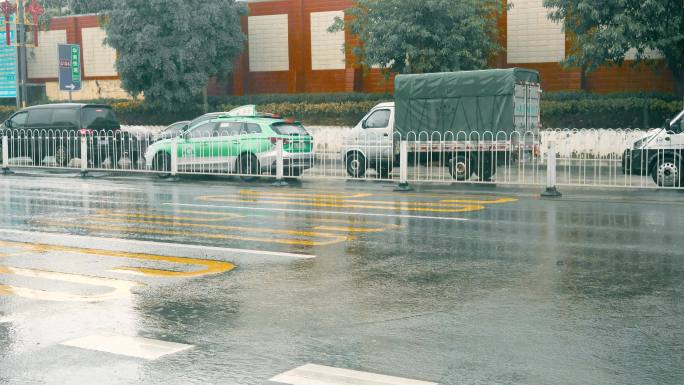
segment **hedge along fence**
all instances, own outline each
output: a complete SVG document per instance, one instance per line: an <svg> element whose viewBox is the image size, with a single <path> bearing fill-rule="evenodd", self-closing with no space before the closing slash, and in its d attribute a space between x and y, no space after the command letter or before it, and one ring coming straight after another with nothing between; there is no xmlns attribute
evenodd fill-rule
<svg viewBox="0 0 684 385"><path fill-rule="evenodd" d="M670 95L656 94L616 94L603 95L574 92L544 93L541 107L543 127L584 128L644 128L662 126L665 119L674 117L682 108L682 102ZM390 95L376 94L294 94L233 96L210 98L210 111L228 111L237 106L248 104L256 104L259 111L277 113L285 117L292 117L301 121L306 125L330 125L353 126L377 103L393 100ZM192 119L204 113L203 105L199 103L186 104L171 112L160 111L145 105L142 101L98 100L83 102L111 104L121 123L129 125L165 125L176 121ZM0 106L0 117L3 121L16 110L11 106Z"/></svg>

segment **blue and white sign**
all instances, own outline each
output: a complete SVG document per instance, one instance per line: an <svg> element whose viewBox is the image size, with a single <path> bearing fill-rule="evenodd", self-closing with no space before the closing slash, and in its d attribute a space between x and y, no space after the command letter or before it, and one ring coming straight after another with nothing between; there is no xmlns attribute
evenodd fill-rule
<svg viewBox="0 0 684 385"><path fill-rule="evenodd" d="M81 90L81 81L80 46L75 44L58 44L58 62L59 84L59 89L62 91L77 91Z"/></svg>
<svg viewBox="0 0 684 385"><path fill-rule="evenodd" d="M17 51L16 47L6 45L6 33L5 31L4 18L0 25L0 98L16 98L16 89ZM10 29L10 35L11 41L15 41L15 33L14 29ZM10 22L11 24L13 20L13 16Z"/></svg>

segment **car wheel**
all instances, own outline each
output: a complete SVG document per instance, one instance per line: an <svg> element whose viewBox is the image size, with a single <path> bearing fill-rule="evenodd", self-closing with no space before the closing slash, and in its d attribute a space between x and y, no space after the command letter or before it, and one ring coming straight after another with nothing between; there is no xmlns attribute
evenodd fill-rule
<svg viewBox="0 0 684 385"><path fill-rule="evenodd" d="M253 155L242 154L237 161L237 169L239 173L242 180L248 182L252 181L256 179L259 172L259 166L257 158Z"/></svg>
<svg viewBox="0 0 684 385"><path fill-rule="evenodd" d="M66 167L69 161L70 160L66 150L62 144L57 144L55 148L53 156L54 158L55 164L59 167Z"/></svg>
<svg viewBox="0 0 684 385"><path fill-rule="evenodd" d="M346 170L349 176L356 178L361 178L365 175L367 166L365 156L357 152L352 153L347 155L346 160Z"/></svg>
<svg viewBox="0 0 684 385"><path fill-rule="evenodd" d="M472 172L472 161L469 155L462 154L464 155L458 155L452 159L451 164L449 170L453 178L459 181L465 181L471 176Z"/></svg>
<svg viewBox="0 0 684 385"><path fill-rule="evenodd" d="M153 159L153 169L159 172L157 177L164 178L170 176L171 166L171 158L170 154L164 153L157 153Z"/></svg>
<svg viewBox="0 0 684 385"><path fill-rule="evenodd" d="M667 157L662 159L659 159L653 167L651 173L653 180L659 187L679 187L681 179L680 164L671 157Z"/></svg>

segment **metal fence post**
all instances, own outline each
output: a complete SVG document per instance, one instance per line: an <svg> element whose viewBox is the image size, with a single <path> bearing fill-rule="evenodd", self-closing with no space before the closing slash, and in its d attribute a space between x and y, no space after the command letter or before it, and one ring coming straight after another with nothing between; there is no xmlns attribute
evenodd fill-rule
<svg viewBox="0 0 684 385"><path fill-rule="evenodd" d="M4 175L9 174L11 173L9 167L9 147L8 143L9 143L7 135L3 135L1 145L2 143L2 170Z"/></svg>
<svg viewBox="0 0 684 385"><path fill-rule="evenodd" d="M405 140L400 140L400 174L399 185L395 189L395 191L411 191L412 189L408 183L408 142Z"/></svg>
<svg viewBox="0 0 684 385"><path fill-rule="evenodd" d="M171 164L170 166L171 176L174 177L177 175L178 171L178 138L176 137L172 140L171 147L171 158L170 156Z"/></svg>
<svg viewBox="0 0 684 385"><path fill-rule="evenodd" d="M556 186L556 157L557 157L555 141L551 140L549 143L547 157L547 180L546 187L545 191L541 193L541 197L561 197L562 195L558 190Z"/></svg>
<svg viewBox="0 0 684 385"><path fill-rule="evenodd" d="M276 143L276 181L272 184L277 187L281 187L288 186L288 183L284 179L284 161L283 156L284 158L283 139L281 138L277 138Z"/></svg>
<svg viewBox="0 0 684 385"><path fill-rule="evenodd" d="M87 175L88 157L88 153L87 136L84 134L81 135L80 150L80 173L81 177L85 177Z"/></svg>

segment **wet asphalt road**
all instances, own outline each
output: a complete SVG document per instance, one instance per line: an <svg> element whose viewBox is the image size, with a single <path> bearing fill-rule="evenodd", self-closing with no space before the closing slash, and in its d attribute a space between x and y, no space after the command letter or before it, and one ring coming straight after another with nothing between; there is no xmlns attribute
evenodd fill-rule
<svg viewBox="0 0 684 385"><path fill-rule="evenodd" d="M448 384L684 384L684 218L684 194L674 191L585 191L565 189L563 200L538 200L538 191L461 186L431 187L407 194L392 192L392 184L336 182L306 184L277 189L265 182L245 184L223 179L185 179L175 183L147 178L103 177L81 179L68 175L0 175L0 383L5 384L189 384L268 384L271 377L308 363ZM94 335L130 336L191 345L189 349L150 359L71 346L68 341Z"/></svg>

